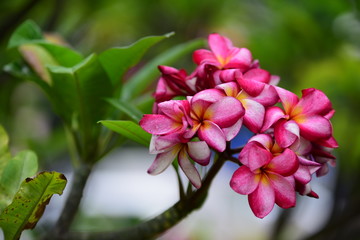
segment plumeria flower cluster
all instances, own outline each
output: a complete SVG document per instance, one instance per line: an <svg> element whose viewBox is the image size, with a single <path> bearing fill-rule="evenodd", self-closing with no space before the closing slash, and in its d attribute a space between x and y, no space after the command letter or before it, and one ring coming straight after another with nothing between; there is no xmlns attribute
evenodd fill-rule
<svg viewBox="0 0 360 240"><path fill-rule="evenodd" d="M275 204L283 208L295 207L296 201L296 192L302 195L318 198L317 194L311 189L310 182L313 175L322 176L329 172L328 164L335 166L335 158L330 151L339 146L333 136L330 120L334 113L330 100L319 90L311 88L303 90L300 99L293 93L277 86L280 78L259 67L259 62L253 59L249 49L234 47L229 39L218 34L209 34L208 41L211 50L199 49L192 54L196 67L190 75L185 71L166 66L158 66L161 74L154 96L156 101L152 114L146 114L139 123L141 127L152 135L150 153L157 155L148 172L153 175L161 173L177 158L179 165L194 187L200 188L202 181L196 165L205 166L209 164L212 152L219 153L230 150L227 143L236 138L243 125L255 134L242 149L238 155L239 168L235 171L230 181L231 188L237 193L247 195L251 209L257 217L262 218L270 213Z"/></svg>

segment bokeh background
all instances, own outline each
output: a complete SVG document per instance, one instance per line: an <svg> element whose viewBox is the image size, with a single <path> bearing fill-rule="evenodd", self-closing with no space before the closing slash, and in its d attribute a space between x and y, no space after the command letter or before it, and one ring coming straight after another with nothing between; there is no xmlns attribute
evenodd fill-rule
<svg viewBox="0 0 360 240"><path fill-rule="evenodd" d="M298 206L294 209L284 211L276 207L272 213L261 221L253 216L248 206L246 197L233 193L228 184L235 167L228 163L220 173L211 189L208 200L202 209L192 214L176 227L165 234L161 239L359 239L360 229L360 43L360 2L353 0L273 0L226 0L222 1L208 0L118 0L6 0L0 2L0 69L13 58L5 47L13 30L26 19L32 19L45 31L67 42L74 48L86 55L92 52L99 52L110 47L128 45L140 38L149 35L159 35L174 31L176 35L152 48L144 58L143 63L172 46L199 37L206 37L209 33L217 32L230 38L236 46L249 48L255 58L260 60L261 67L281 77L280 85L300 95L301 89L315 87L325 92L333 103L336 113L332 120L335 136L341 146L335 151L338 165L325 177L313 180L313 189L320 195L320 199L298 197ZM178 199L175 173L170 169L160 176L150 177L145 172L154 157L147 154L147 150L129 142L126 146L115 151L98 165L87 186L83 204L75 228L82 230L95 230L119 228L153 216L172 205ZM2 71L0 75L0 122L9 133L13 152L28 148L34 150L38 155L43 169L63 171L70 179L72 174L63 127L58 117L54 114L46 97L40 89L30 83L12 77ZM55 197L38 227L39 231L57 217L64 197ZM190 55L176 63L175 67L193 68ZM34 233L27 233L22 238L31 240Z"/></svg>

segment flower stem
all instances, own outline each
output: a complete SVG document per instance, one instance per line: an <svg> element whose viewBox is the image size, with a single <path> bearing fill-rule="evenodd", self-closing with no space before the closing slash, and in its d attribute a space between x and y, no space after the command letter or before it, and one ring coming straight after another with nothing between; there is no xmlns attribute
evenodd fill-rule
<svg viewBox="0 0 360 240"><path fill-rule="evenodd" d="M213 166L210 169L203 181L202 187L179 201L171 207L159 215L154 218L130 228L112 232L85 233L75 232L68 234L65 239L70 240L98 240L117 239L124 240L147 239L154 238L175 225L187 216L188 214L202 206L205 200L212 181L223 165L226 159L226 154L219 156L214 162Z"/></svg>

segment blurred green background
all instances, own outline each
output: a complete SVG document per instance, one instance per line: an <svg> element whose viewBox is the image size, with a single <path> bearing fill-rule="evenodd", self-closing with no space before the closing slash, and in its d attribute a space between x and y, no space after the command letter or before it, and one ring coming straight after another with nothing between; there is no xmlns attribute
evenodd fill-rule
<svg viewBox="0 0 360 240"><path fill-rule="evenodd" d="M260 60L261 67L281 77L280 86L290 89L300 96L300 89L314 87L320 89L326 93L333 103L336 113L332 120L335 136L341 146L334 152L338 159L338 165L335 172L336 180L331 193L333 202L329 206L329 216L322 227L308 237L315 239L358 239L360 231L360 137L360 2L348 0L305 0L301 1L289 0L227 0L223 1L207 0L147 0L73 0L6 0L0 2L0 67L11 61L14 53L6 51L6 45L13 30L26 19L33 19L43 30L67 41L74 48L86 54L98 52L113 46L125 46L146 35L158 35L173 31L177 34L156 46L145 57L145 61L171 46L199 37L206 37L209 33L217 32L230 38L236 46L249 48L255 58ZM0 72L0 122L10 134L13 152L27 147L36 151L44 167L56 165L57 161L67 156L66 138L60 121L53 113L50 105L41 90L31 84ZM279 214L278 220L274 222L271 239L286 239L286 229L290 227L287 221L294 211L287 211ZM177 67L192 67L191 56L178 62Z"/></svg>

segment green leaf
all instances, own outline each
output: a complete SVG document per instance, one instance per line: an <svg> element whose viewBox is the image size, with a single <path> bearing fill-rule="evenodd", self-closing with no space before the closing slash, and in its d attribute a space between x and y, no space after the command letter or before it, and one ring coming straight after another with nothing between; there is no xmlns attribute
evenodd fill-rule
<svg viewBox="0 0 360 240"><path fill-rule="evenodd" d="M8 147L9 139L7 134L4 128L0 125L0 156L7 152L8 152Z"/></svg>
<svg viewBox="0 0 360 240"><path fill-rule="evenodd" d="M140 94L147 88L149 87L151 83L155 81L160 74L159 73L157 66L162 65L170 65L181 57L204 45L204 39L197 39L192 41L182 44L176 46L172 48L155 58L146 65L139 71L128 81L123 85L121 96L123 101L136 98Z"/></svg>
<svg viewBox="0 0 360 240"><path fill-rule="evenodd" d="M148 146L150 145L151 135L142 129L138 124L131 121L124 121L120 120L116 121L112 120L105 120L101 121L98 121L106 127L130 139L134 141L143 145Z"/></svg>
<svg viewBox="0 0 360 240"><path fill-rule="evenodd" d="M35 43L45 49L58 63L60 65L66 67L72 67L81 62L84 58L81 54L74 50L70 48L63 46L47 42L38 42L40 43ZM50 64L52 63L47 63Z"/></svg>
<svg viewBox="0 0 360 240"><path fill-rule="evenodd" d="M151 36L143 38L139 40L131 45L126 47L122 47L112 48L105 51L99 54L99 59L104 68L112 82L114 86L117 86L125 72L131 67L137 64L142 57L149 48L160 41L173 35L173 33L169 33L162 36Z"/></svg>
<svg viewBox="0 0 360 240"><path fill-rule="evenodd" d="M80 54L66 47L45 42L41 42L37 43L29 43L23 44L19 47L19 51L24 59L29 64L39 77L51 85L51 80L48 72L45 65L53 65L57 66L60 65L66 67L72 67L77 64L81 62L83 58Z"/></svg>
<svg viewBox="0 0 360 240"><path fill-rule="evenodd" d="M0 212L8 205L10 204L12 199L15 194L19 189L21 183L25 178L30 177L35 175L38 169L38 162L37 157L35 153L31 151L22 151L17 154L14 158L8 161L4 169L0 179Z"/></svg>
<svg viewBox="0 0 360 240"><path fill-rule="evenodd" d="M22 231L26 229L33 229L42 215L53 194L62 194L67 181L64 175L56 172L43 172L38 174L35 178L27 178L21 185L20 189L16 194L13 201L0 215L0 226L4 232L5 240L19 239Z"/></svg>
<svg viewBox="0 0 360 240"><path fill-rule="evenodd" d="M106 99L106 101L110 103L113 106L124 113L135 121L138 122L139 122L143 115L143 113L133 105L132 104L128 102L126 103L122 101L114 99Z"/></svg>
<svg viewBox="0 0 360 240"><path fill-rule="evenodd" d="M11 48L16 47L29 42L41 40L43 39L43 36L41 30L38 25L34 22L30 20L27 20L17 28L10 38L8 45L8 48Z"/></svg>
<svg viewBox="0 0 360 240"><path fill-rule="evenodd" d="M52 101L57 112L69 124L71 124L74 118L79 118L79 124L81 124L85 132L91 132L94 127L90 124L95 124L99 119L103 118L108 106L103 99L112 97L113 89L110 81L100 63L96 54L93 54L72 68L61 67L59 66L47 66L53 82L52 88L53 92Z"/></svg>
<svg viewBox="0 0 360 240"><path fill-rule="evenodd" d="M10 154L8 146L9 140L8 136L4 128L0 125L0 176L1 176L6 165L11 158L11 154ZM1 196L0 199L1 201ZM1 188L0 190L1 191ZM1 195L1 192L0 193Z"/></svg>

